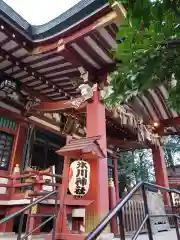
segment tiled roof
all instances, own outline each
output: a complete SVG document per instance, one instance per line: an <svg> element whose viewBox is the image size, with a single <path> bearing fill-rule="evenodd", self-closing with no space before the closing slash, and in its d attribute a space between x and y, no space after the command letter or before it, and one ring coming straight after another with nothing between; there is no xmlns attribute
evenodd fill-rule
<svg viewBox="0 0 180 240"><path fill-rule="evenodd" d="M78 139L76 139L70 140L70 142L59 150L57 152L58 154L67 155L71 152L75 152L80 155L84 153L91 153L93 151L100 151L103 156L104 154L97 141L100 140L100 136L96 136L94 137L89 137Z"/></svg>
<svg viewBox="0 0 180 240"><path fill-rule="evenodd" d="M70 27L77 22L81 21L82 20L96 11L100 8L103 8L103 6L108 4L108 0L82 0L74 6L65 12L49 22L45 24L38 26L34 26L30 24L17 13L2 0L0 0L0 15L1 15L6 18L13 24L22 29L30 38L35 39L41 39L46 38L63 30Z"/></svg>

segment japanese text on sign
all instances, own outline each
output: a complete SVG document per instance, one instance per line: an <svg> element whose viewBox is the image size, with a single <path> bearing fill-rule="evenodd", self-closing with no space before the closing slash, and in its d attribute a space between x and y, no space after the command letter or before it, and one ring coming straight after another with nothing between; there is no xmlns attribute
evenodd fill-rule
<svg viewBox="0 0 180 240"><path fill-rule="evenodd" d="M70 167L69 185L69 189L72 195L77 196L83 196L88 193L90 182L90 168L89 163L83 160L77 160L72 163Z"/></svg>

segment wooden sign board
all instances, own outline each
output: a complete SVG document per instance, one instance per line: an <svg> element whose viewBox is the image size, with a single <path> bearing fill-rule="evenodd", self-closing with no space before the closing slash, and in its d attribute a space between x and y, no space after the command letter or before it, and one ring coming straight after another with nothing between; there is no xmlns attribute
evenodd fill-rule
<svg viewBox="0 0 180 240"><path fill-rule="evenodd" d="M166 214L165 209L165 207L162 194L160 193L154 192L150 192L148 191L146 192L147 196L147 200L148 204L149 212L150 215L164 215ZM167 217L152 217L151 220L151 225L153 233L156 233L160 231L165 231L170 230L170 227L169 222Z"/></svg>

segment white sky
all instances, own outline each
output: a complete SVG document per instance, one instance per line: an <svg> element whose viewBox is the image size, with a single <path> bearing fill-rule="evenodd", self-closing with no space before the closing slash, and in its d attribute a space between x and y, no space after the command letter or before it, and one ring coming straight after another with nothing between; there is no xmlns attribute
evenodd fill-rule
<svg viewBox="0 0 180 240"><path fill-rule="evenodd" d="M67 10L80 1L81 0L4 0L4 2L5 2L19 14L26 20L31 24L36 25L40 25L48 22Z"/></svg>

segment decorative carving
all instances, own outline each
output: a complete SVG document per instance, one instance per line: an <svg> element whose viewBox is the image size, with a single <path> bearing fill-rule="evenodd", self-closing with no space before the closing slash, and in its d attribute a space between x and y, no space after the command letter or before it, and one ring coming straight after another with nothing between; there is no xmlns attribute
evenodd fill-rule
<svg viewBox="0 0 180 240"><path fill-rule="evenodd" d="M18 101L19 100L19 96L16 92L12 92L14 93L8 94L8 96L9 98L15 101Z"/></svg>
<svg viewBox="0 0 180 240"><path fill-rule="evenodd" d="M28 100L25 107L25 114L29 113L31 110L35 111L33 110L37 111L37 107L39 106L40 102L41 101L34 97L28 97Z"/></svg>
<svg viewBox="0 0 180 240"><path fill-rule="evenodd" d="M78 97L80 98L76 98L68 102L69 103L71 103L72 107L76 109L78 109L81 105L83 103L86 101L83 97Z"/></svg>
<svg viewBox="0 0 180 240"><path fill-rule="evenodd" d="M83 79L84 83L90 82L89 81L89 73L90 72L86 71L82 66L77 69L80 71L81 76L79 76Z"/></svg>
<svg viewBox="0 0 180 240"><path fill-rule="evenodd" d="M81 89L81 94L82 96L78 98L75 98L67 102L68 105L70 103L71 104L73 108L77 109L81 107L80 106L88 100L92 98L93 96L93 91L97 90L97 84L94 84L93 87L91 87L87 84L81 84L79 87L80 91Z"/></svg>
<svg viewBox="0 0 180 240"><path fill-rule="evenodd" d="M60 130L62 134L66 134L71 135L75 134L81 137L85 136L85 131L82 125L79 121L78 119L71 115L63 113L44 113L43 116L49 119L53 120L60 126Z"/></svg>

